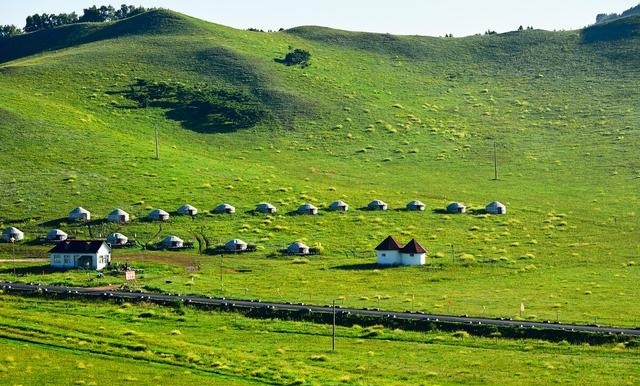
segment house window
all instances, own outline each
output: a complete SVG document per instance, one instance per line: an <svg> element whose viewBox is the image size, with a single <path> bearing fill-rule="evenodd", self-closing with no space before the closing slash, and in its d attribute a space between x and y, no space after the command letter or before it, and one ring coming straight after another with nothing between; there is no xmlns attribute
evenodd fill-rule
<svg viewBox="0 0 640 386"><path fill-rule="evenodd" d="M64 264L70 264L71 260L70 256L68 255L64 255Z"/></svg>
<svg viewBox="0 0 640 386"><path fill-rule="evenodd" d="M382 258L383 257L386 257L386 253L381 253Z"/></svg>
<svg viewBox="0 0 640 386"><path fill-rule="evenodd" d="M61 261L61 260L60 256L56 255L53 259L54 263L58 263L58 265Z"/></svg>

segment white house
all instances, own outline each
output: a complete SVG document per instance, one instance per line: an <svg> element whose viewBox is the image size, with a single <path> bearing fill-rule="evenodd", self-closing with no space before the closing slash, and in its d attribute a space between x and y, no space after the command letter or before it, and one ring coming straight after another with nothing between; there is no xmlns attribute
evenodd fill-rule
<svg viewBox="0 0 640 386"><path fill-rule="evenodd" d="M225 250L231 252L236 252L243 251L247 249L248 244L242 240L238 239L232 239L225 244Z"/></svg>
<svg viewBox="0 0 640 386"><path fill-rule="evenodd" d="M51 266L58 268L69 269L76 268L101 270L111 263L111 249L103 240L66 240L60 242L49 251Z"/></svg>
<svg viewBox="0 0 640 386"><path fill-rule="evenodd" d="M407 210L412 211L424 211L426 206L425 205L424 203L418 200L411 200L406 206Z"/></svg>
<svg viewBox="0 0 640 386"><path fill-rule="evenodd" d="M287 249L287 253L293 255L305 255L309 254L309 247L303 243L298 241L289 245Z"/></svg>
<svg viewBox="0 0 640 386"><path fill-rule="evenodd" d="M68 238L68 234L63 231L59 229L51 229L46 235L46 240L52 242L57 242L66 240Z"/></svg>
<svg viewBox="0 0 640 386"><path fill-rule="evenodd" d="M466 206L463 204L459 202L453 202L449 204L448 204L446 208L446 212L449 213L465 213L466 211Z"/></svg>
<svg viewBox="0 0 640 386"><path fill-rule="evenodd" d="M114 222L124 224L124 223L128 223L130 220L130 214L125 211L119 208L116 208L108 214L107 219L110 222Z"/></svg>
<svg viewBox="0 0 640 386"><path fill-rule="evenodd" d="M424 265L426 260L426 256L427 252L425 248L420 245L414 238L411 241L399 250L400 258L400 265L409 266Z"/></svg>
<svg viewBox="0 0 640 386"><path fill-rule="evenodd" d="M235 207L227 203L223 203L214 208L213 213L218 214L231 214L235 213L236 209Z"/></svg>
<svg viewBox="0 0 640 386"><path fill-rule="evenodd" d="M377 256L377 265L399 265L401 262L400 251L401 247L399 243L391 236L389 236L383 241L375 248Z"/></svg>
<svg viewBox="0 0 640 386"><path fill-rule="evenodd" d="M329 210L332 211L348 211L349 205L343 201L341 200L337 200L332 202L329 206Z"/></svg>
<svg viewBox="0 0 640 386"><path fill-rule="evenodd" d="M161 242L161 246L168 249L175 248L182 248L184 244L184 241L180 238L176 236L172 235L164 238Z"/></svg>
<svg viewBox="0 0 640 386"><path fill-rule="evenodd" d="M10 227L5 229L2 233L2 240L6 242L13 242L20 241L24 239L24 233L20 230L14 227Z"/></svg>
<svg viewBox="0 0 640 386"><path fill-rule="evenodd" d="M73 210L69 212L69 217L68 215L69 220L74 221L80 221L85 222L90 220L91 216L90 212L87 210L81 207L77 207L73 209Z"/></svg>
<svg viewBox="0 0 640 386"><path fill-rule="evenodd" d="M184 204L177 209L177 213L180 215L184 215L195 216L198 212L197 208L193 206L188 204Z"/></svg>
<svg viewBox="0 0 640 386"><path fill-rule="evenodd" d="M299 214L303 214L316 215L318 212L318 208L315 206L309 203L305 203L298 208L298 212Z"/></svg>
<svg viewBox="0 0 640 386"><path fill-rule="evenodd" d="M268 214L276 213L276 207L269 203L261 203L256 206L256 211L262 213L270 213Z"/></svg>
<svg viewBox="0 0 640 386"><path fill-rule="evenodd" d="M507 213L507 209L505 205L497 201L492 201L492 202L488 204L485 208L486 213L493 214L505 214Z"/></svg>
<svg viewBox="0 0 640 386"><path fill-rule="evenodd" d="M378 200L374 200L370 202L367 207L370 210L387 210L387 203L383 202L385 201Z"/></svg>
<svg viewBox="0 0 640 386"><path fill-rule="evenodd" d="M151 220L160 221L167 221L169 218L169 213L161 209L156 209L152 211L151 211L148 216Z"/></svg>
<svg viewBox="0 0 640 386"><path fill-rule="evenodd" d="M128 237L120 233L115 232L117 233L112 233L107 236L106 239L106 243L110 246L117 246L126 245L128 241Z"/></svg>

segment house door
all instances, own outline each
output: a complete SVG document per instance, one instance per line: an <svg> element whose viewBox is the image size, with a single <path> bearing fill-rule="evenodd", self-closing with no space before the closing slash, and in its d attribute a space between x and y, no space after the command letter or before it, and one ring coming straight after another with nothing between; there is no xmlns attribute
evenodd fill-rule
<svg viewBox="0 0 640 386"><path fill-rule="evenodd" d="M77 260L77 264L78 268L85 269L93 269L92 262L92 256L88 255L83 255Z"/></svg>

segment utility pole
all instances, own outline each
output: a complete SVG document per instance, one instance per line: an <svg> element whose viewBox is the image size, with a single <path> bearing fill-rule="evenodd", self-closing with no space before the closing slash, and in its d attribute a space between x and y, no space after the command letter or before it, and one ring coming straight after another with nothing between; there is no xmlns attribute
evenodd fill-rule
<svg viewBox="0 0 640 386"><path fill-rule="evenodd" d="M333 299L332 302L333 319L332 326L332 351L335 351L335 346L336 326L336 316L335 303L335 299Z"/></svg>
<svg viewBox="0 0 640 386"><path fill-rule="evenodd" d="M156 125L155 128L155 148L156 160L159 160L159 138L158 129Z"/></svg>
<svg viewBox="0 0 640 386"><path fill-rule="evenodd" d="M494 155L494 180L498 180L498 176L497 159L497 148L495 140L494 141L493 145Z"/></svg>

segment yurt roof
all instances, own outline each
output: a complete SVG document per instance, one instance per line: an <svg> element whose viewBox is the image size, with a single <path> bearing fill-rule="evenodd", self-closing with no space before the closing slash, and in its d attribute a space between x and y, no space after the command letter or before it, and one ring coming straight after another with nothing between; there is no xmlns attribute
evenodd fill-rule
<svg viewBox="0 0 640 386"><path fill-rule="evenodd" d="M59 229L52 229L47 234L47 236L66 235L67 235L67 233Z"/></svg>

